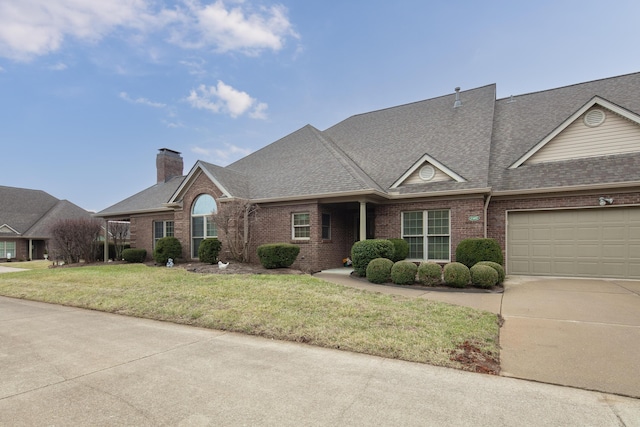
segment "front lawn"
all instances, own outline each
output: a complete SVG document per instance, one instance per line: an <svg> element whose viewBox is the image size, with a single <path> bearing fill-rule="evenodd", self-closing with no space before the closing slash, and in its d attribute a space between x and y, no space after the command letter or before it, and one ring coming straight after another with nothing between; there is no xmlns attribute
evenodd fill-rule
<svg viewBox="0 0 640 427"><path fill-rule="evenodd" d="M499 322L495 314L438 302L379 294L336 285L307 275L287 275L195 274L180 268L149 267L141 264L125 264L46 269L41 269L0 275L0 295L91 309L120 314L243 333L281 340L286 340L386 357L463 369L477 370L478 358L496 362L499 354ZM477 353L469 360L469 347Z"/></svg>

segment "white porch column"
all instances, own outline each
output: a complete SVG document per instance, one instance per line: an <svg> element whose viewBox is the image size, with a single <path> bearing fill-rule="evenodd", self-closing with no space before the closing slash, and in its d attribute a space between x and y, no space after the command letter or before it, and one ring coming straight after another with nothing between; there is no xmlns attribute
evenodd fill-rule
<svg viewBox="0 0 640 427"><path fill-rule="evenodd" d="M28 261L32 261L33 259L33 240L31 239L29 239L29 246Z"/></svg>
<svg viewBox="0 0 640 427"><path fill-rule="evenodd" d="M359 236L359 240L361 241L366 240L366 235L367 215L366 202L362 201L361 203L360 201L360 219Z"/></svg>
<svg viewBox="0 0 640 427"><path fill-rule="evenodd" d="M105 218L104 237L103 247L104 251L104 263L108 262L109 258L109 235L108 231L109 227L109 221Z"/></svg>

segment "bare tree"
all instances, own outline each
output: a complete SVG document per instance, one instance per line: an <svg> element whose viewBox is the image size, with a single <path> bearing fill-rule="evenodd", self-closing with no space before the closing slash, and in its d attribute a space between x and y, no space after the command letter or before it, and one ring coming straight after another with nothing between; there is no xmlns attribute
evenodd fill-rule
<svg viewBox="0 0 640 427"><path fill-rule="evenodd" d="M96 256L94 243L100 235L102 227L100 221L95 219L81 218L60 220L53 224L51 231L56 252L55 256L69 263L74 263L82 259L86 261L94 261Z"/></svg>
<svg viewBox="0 0 640 427"><path fill-rule="evenodd" d="M124 221L108 221L108 228L109 234L114 245L115 253L115 260L122 260L122 253L124 249L125 243L128 237L130 228L130 222Z"/></svg>
<svg viewBox="0 0 640 427"><path fill-rule="evenodd" d="M251 229L257 222L257 214L258 206L245 199L235 199L222 203L218 211L212 215L212 220L216 225L219 232L223 237L223 242L234 260L240 262L246 262L249 258L248 250L251 240Z"/></svg>

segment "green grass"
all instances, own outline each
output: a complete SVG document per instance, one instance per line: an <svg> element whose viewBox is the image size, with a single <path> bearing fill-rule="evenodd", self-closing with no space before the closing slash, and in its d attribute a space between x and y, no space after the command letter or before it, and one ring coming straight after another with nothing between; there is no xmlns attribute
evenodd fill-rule
<svg viewBox="0 0 640 427"><path fill-rule="evenodd" d="M178 268L170 269L137 265L88 266L76 268L41 269L0 275L0 295L91 309L114 313L299 342L386 357L464 369L463 365L451 359L451 355L463 342L472 342L485 353L497 358L499 353L498 339L499 329L497 315L488 312L431 301L379 294L336 285L305 275L200 275Z"/></svg>

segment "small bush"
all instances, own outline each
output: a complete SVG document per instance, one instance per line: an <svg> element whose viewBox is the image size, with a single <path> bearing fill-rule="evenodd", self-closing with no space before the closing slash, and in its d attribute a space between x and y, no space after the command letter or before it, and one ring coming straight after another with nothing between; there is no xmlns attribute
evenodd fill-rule
<svg viewBox="0 0 640 427"><path fill-rule="evenodd" d="M182 257L182 247L180 242L177 238L173 237L165 237L158 240L155 248L153 253L153 257L156 263L163 265L167 263L169 258L173 259L175 263L177 259Z"/></svg>
<svg viewBox="0 0 640 427"><path fill-rule="evenodd" d="M415 263L408 261L397 261L391 269L391 279L393 283L400 285L411 285L415 284L416 276L418 267Z"/></svg>
<svg viewBox="0 0 640 427"><path fill-rule="evenodd" d="M470 268L471 281L473 285L482 288L491 288L498 283L498 272L493 268L487 265L477 264Z"/></svg>
<svg viewBox="0 0 640 427"><path fill-rule="evenodd" d="M366 268L370 261L377 258L385 258L392 259L394 252L394 246L391 241L384 239L369 239L371 240L358 241L352 246L351 253L351 257L353 264L354 270L359 277L366 277Z"/></svg>
<svg viewBox="0 0 640 427"><path fill-rule="evenodd" d="M260 262L266 269L283 268L288 268L294 263L300 251L300 247L296 245L287 243L276 243L272 244L263 244L257 248L257 254L260 260Z"/></svg>
<svg viewBox="0 0 640 427"><path fill-rule="evenodd" d="M394 262L402 261L408 256L409 250L409 246L407 242L403 239L399 238L387 239L394 245L394 253L391 259Z"/></svg>
<svg viewBox="0 0 640 427"><path fill-rule="evenodd" d="M506 275L506 274L505 270L503 266L497 263L490 261L482 261L476 264L477 265L486 265L496 270L498 274L498 284L503 283L505 279Z"/></svg>
<svg viewBox="0 0 640 427"><path fill-rule="evenodd" d="M502 265L504 261L502 251L496 239L472 238L462 240L458 245L455 253L456 257L456 261L470 267L481 261L491 261Z"/></svg>
<svg viewBox="0 0 640 427"><path fill-rule="evenodd" d="M370 261L366 269L366 277L369 282L379 284L384 283L390 281L391 277L391 271L394 264L390 259L384 258L377 258Z"/></svg>
<svg viewBox="0 0 640 427"><path fill-rule="evenodd" d="M429 286L439 286L442 282L442 267L438 264L434 262L426 262L420 264L417 271L418 281L422 284Z"/></svg>
<svg viewBox="0 0 640 427"><path fill-rule="evenodd" d="M142 263L146 260L147 252L145 249L128 248L123 250L122 255L123 259L127 262L134 263Z"/></svg>
<svg viewBox="0 0 640 427"><path fill-rule="evenodd" d="M218 261L218 257L222 244L217 238L208 238L203 240L200 244L198 248L198 257L201 262L212 264L216 263Z"/></svg>
<svg viewBox="0 0 640 427"><path fill-rule="evenodd" d="M465 265L461 263L457 262L453 262L446 265L443 270L443 275L444 281L447 286L459 288L464 288L469 284L470 280L470 273L469 268Z"/></svg>

